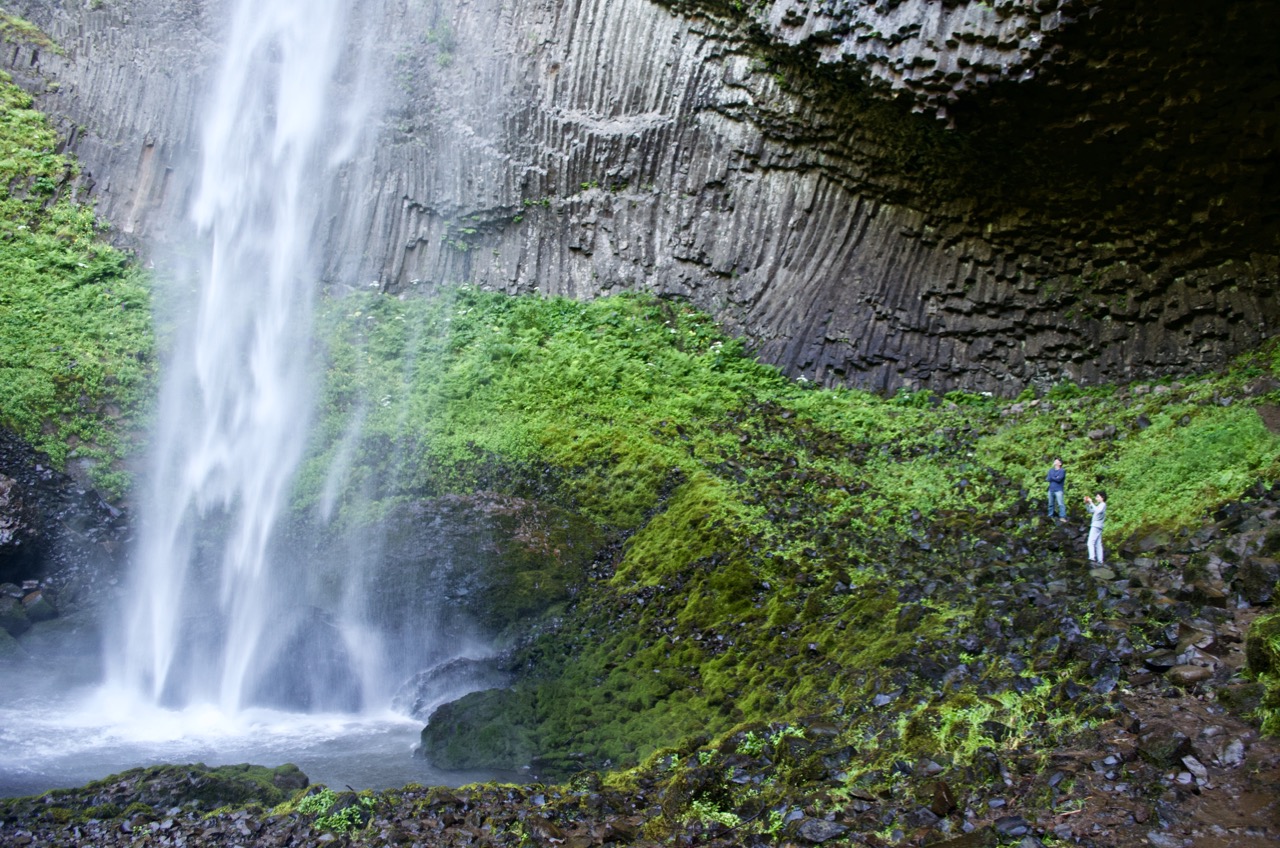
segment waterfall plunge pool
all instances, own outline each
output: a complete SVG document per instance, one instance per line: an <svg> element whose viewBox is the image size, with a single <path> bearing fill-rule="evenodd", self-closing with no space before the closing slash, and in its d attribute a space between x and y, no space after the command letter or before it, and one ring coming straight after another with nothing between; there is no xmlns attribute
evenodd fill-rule
<svg viewBox="0 0 1280 848"><path fill-rule="evenodd" d="M51 789L76 787L139 766L198 763L212 766L249 763L271 767L295 763L313 782L339 789L385 789L412 783L451 786L496 779L517 781L528 778L514 773L441 771L413 754L423 723L389 711L363 714L305 714L266 709L249 709L232 716L210 706L194 705L175 711L139 702L136 697L101 687L87 687L50 694L18 691L5 684L0 695L0 797L34 795Z"/></svg>

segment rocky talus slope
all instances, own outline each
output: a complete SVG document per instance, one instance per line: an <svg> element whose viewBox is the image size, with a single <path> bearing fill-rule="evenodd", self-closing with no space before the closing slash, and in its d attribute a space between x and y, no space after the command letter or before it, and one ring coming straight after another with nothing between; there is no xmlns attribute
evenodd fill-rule
<svg viewBox="0 0 1280 848"><path fill-rule="evenodd" d="M1158 534L1135 540L1104 568L1081 561L1082 531L1015 510L987 524L955 573L954 590L981 598L983 640L963 631L952 639L919 643L878 669L883 685L874 700L789 723L747 725L714 740L702 736L656 754L637 770L620 774L582 773L561 785L484 785L453 790L412 787L380 793L320 795L323 802L271 807L298 784L296 776L251 780L244 774L210 774L201 767L138 770L83 788L0 802L0 842L6 845L179 845L618 846L694 845L997 846L1263 846L1280 837L1280 748L1243 717L1258 705L1262 687L1243 676L1246 649L1255 663L1265 649L1245 642L1250 620L1269 605L1276 587L1280 491L1270 489L1223 509L1195 533L1172 538ZM1037 678L1002 676L997 668L1072 669L1045 696L1040 709L954 732L982 733L982 744L965 756L940 755L907 717L916 706L970 683L991 703ZM948 593L945 568L932 561L938 581L902 582L900 627L912 627L912 607ZM964 532L931 527L922 545L949 559L961 553ZM1059 735L1047 723L1050 713L1075 715L1074 729ZM824 673L817 657L809 673Z"/></svg>
<svg viewBox="0 0 1280 848"><path fill-rule="evenodd" d="M336 209L323 222L327 285L414 293L441 281L580 297L637 288L688 299L749 339L765 359L828 386L978 388L1014 395L1028 383L1127 381L1175 369L1206 370L1269 336L1280 312L1275 159L1277 57L1268 39L1271 5L1251 0L1220 10L1189 0L1135 6L1113 0L882 0L874 3L605 0L396 0L362 10L363 34L381 53L386 110L376 144L342 177ZM136 0L98 4L19 1L8 5L46 30L59 49L14 38L3 63L59 121L67 145L86 166L85 187L126 242L161 244L190 197L202 99L223 27L222 5Z"/></svg>

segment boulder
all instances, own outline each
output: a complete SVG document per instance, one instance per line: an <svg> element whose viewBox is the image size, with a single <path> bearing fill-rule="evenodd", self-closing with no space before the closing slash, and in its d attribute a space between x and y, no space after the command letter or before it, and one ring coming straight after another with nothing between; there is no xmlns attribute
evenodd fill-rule
<svg viewBox="0 0 1280 848"><path fill-rule="evenodd" d="M58 616L58 611L47 591L37 590L24 596L21 602L27 616L32 622L48 621Z"/></svg>
<svg viewBox="0 0 1280 848"><path fill-rule="evenodd" d="M1247 666L1253 675L1274 674L1280 671L1280 612L1255 619L1250 628L1246 641L1245 653Z"/></svg>
<svg viewBox="0 0 1280 848"><path fill-rule="evenodd" d="M495 658L459 658L438 665L418 673L398 690L392 701L393 709L426 722L435 710L441 705L457 699L470 692L502 688L511 684L510 675L500 669Z"/></svg>
<svg viewBox="0 0 1280 848"><path fill-rule="evenodd" d="M840 836L848 832L848 827L835 822L812 818L805 818L800 821L795 830L797 836L807 842L819 844Z"/></svg>
<svg viewBox="0 0 1280 848"><path fill-rule="evenodd" d="M17 637L28 631L31 626L31 622L20 600L9 596L0 596L0 628L6 631L10 636Z"/></svg>
<svg viewBox="0 0 1280 848"><path fill-rule="evenodd" d="M539 751L533 728L538 724L535 706L529 698L514 690L494 689L473 693L439 707L431 715L421 734L421 743L416 752L438 769L466 769L486 768L515 770L528 764Z"/></svg>
<svg viewBox="0 0 1280 848"><path fill-rule="evenodd" d="M1155 722L1143 729L1138 741L1138 752L1142 759L1160 768L1168 769L1180 766L1181 758L1192 752L1191 739L1171 725Z"/></svg>
<svg viewBox="0 0 1280 848"><path fill-rule="evenodd" d="M1166 672L1166 677L1173 683L1184 688L1190 688L1213 677L1212 670L1203 666L1193 665L1179 665L1171 668Z"/></svg>
<svg viewBox="0 0 1280 848"><path fill-rule="evenodd" d="M1242 596L1251 604L1260 605L1269 603L1274 596L1277 583L1280 579L1280 563L1270 557L1258 556L1250 556L1244 560L1237 572L1236 584Z"/></svg>

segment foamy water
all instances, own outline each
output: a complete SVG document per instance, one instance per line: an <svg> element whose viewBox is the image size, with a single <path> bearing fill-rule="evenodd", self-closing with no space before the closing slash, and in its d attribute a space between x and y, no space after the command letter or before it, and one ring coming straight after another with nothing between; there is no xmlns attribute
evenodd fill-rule
<svg viewBox="0 0 1280 848"><path fill-rule="evenodd" d="M325 713L305 714L256 708L230 713L210 704L196 704L173 710L139 704L132 693L94 687L72 691L53 697L31 696L0 706L0 796L30 795L54 788L76 786L139 766L167 763L203 763L211 766L248 762L273 767L286 763L296 764L312 781L337 788L378 789L413 783L454 786L493 778L494 774L438 771L413 754L423 723L388 711L363 715Z"/></svg>

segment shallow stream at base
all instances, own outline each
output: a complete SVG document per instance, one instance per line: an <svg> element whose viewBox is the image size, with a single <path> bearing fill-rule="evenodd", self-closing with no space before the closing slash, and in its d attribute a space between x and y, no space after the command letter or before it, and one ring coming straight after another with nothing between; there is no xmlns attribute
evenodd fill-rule
<svg viewBox="0 0 1280 848"><path fill-rule="evenodd" d="M302 714L255 708L230 717L211 707L195 706L175 711L144 705L99 687L52 695L17 695L0 692L0 797L32 795L56 788L74 787L143 765L202 763L209 766L249 763L271 767L289 763L297 765L311 781L335 788L384 789L412 783L453 786L492 779L519 780L518 773L442 772L413 754L423 723L391 712L362 714Z"/></svg>

